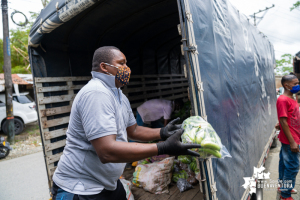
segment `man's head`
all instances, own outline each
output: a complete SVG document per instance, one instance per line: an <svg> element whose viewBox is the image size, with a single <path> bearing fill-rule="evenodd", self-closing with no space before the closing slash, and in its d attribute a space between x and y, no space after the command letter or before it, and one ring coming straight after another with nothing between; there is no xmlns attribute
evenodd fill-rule
<svg viewBox="0 0 300 200"><path fill-rule="evenodd" d="M174 110L181 110L183 108L184 104L182 100L183 99L176 99L174 102Z"/></svg>
<svg viewBox="0 0 300 200"><path fill-rule="evenodd" d="M291 74L283 76L281 80L281 83L284 88L289 91L292 90L293 87L299 84L299 81L297 77L292 73Z"/></svg>
<svg viewBox="0 0 300 200"><path fill-rule="evenodd" d="M97 49L94 54L92 65L92 71L94 71L107 74L116 75L118 71L117 67L128 66L126 65L127 61L125 56L117 47L111 46L105 46ZM116 87L120 87L123 85L118 81L116 79ZM107 63L116 67L114 67L110 66L104 63Z"/></svg>

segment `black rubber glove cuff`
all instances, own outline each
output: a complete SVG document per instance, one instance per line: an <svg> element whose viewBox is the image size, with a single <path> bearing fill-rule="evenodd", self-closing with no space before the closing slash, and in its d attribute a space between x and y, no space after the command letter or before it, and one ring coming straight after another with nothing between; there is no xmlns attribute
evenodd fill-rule
<svg viewBox="0 0 300 200"><path fill-rule="evenodd" d="M159 142L161 143L157 143L158 153L158 155L162 155L166 154L165 151L165 143L163 142Z"/></svg>
<svg viewBox="0 0 300 200"><path fill-rule="evenodd" d="M161 127L160 134L161 139L165 141L165 140L169 137L165 136L164 132L166 128L167 127L163 127L162 129Z"/></svg>

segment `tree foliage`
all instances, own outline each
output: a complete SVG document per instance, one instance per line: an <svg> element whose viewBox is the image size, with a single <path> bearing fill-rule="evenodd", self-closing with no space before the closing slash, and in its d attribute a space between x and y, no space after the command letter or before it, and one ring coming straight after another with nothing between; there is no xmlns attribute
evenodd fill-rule
<svg viewBox="0 0 300 200"><path fill-rule="evenodd" d="M293 67L292 63L293 57L291 54L285 54L283 55L282 55L280 60L277 60L276 58L276 67L274 71L276 75L284 75L288 74L293 71Z"/></svg>
<svg viewBox="0 0 300 200"><path fill-rule="evenodd" d="M28 38L30 30L39 13L31 12L30 13L30 19L28 25L24 27L22 27L15 29L11 29L10 32L10 39L11 55L12 73L21 73L25 74L27 73L31 73L31 71L29 67L28 68L29 62L28 53L27 48L28 50ZM3 73L4 58L3 57L3 39L0 39L0 73ZM43 7L47 7L46 6L49 2L49 0L41 0Z"/></svg>
<svg viewBox="0 0 300 200"><path fill-rule="evenodd" d="M291 11L299 7L300 7L300 1L297 1L297 2L293 4L294 5L290 8L290 12Z"/></svg>
<svg viewBox="0 0 300 200"><path fill-rule="evenodd" d="M49 2L49 0L41 0L43 6L45 9L46 6Z"/></svg>

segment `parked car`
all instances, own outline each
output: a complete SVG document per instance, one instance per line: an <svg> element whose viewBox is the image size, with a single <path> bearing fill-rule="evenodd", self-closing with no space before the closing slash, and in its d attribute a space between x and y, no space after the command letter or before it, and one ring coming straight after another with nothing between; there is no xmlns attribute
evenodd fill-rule
<svg viewBox="0 0 300 200"><path fill-rule="evenodd" d="M33 122L37 121L38 118L36 110L36 106L34 101L28 94L30 93L20 93L19 96L15 94L13 94L13 111L14 115L15 135L16 135L20 134L23 130L25 125ZM6 100L5 98L5 94L0 94L0 120L1 124L0 128L6 135L8 131L7 128L8 125L6 119L6 108L5 104Z"/></svg>

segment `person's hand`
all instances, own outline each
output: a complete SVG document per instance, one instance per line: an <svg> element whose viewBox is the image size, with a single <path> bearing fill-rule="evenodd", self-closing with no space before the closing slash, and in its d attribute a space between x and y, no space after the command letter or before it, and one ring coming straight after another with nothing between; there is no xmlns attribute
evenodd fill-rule
<svg viewBox="0 0 300 200"><path fill-rule="evenodd" d="M275 126L275 129L280 130L280 124L278 122Z"/></svg>
<svg viewBox="0 0 300 200"><path fill-rule="evenodd" d="M166 127L161 128L160 132L160 136L162 140L166 140L169 137L175 133L175 131L181 128L181 124L176 125L174 124L180 120L180 118L178 117L167 124Z"/></svg>
<svg viewBox="0 0 300 200"><path fill-rule="evenodd" d="M167 140L163 142L157 143L158 153L158 155L168 154L169 155L173 155L177 156L178 155L184 155L199 156L199 154L193 151L192 151L188 149L197 148L201 148L201 145L193 144L182 144L180 141L181 135L182 135L184 131L183 129L179 129L179 130L174 131L174 134L170 136Z"/></svg>
<svg viewBox="0 0 300 200"><path fill-rule="evenodd" d="M296 153L299 152L299 145L295 142L294 142L290 144L291 151Z"/></svg>

